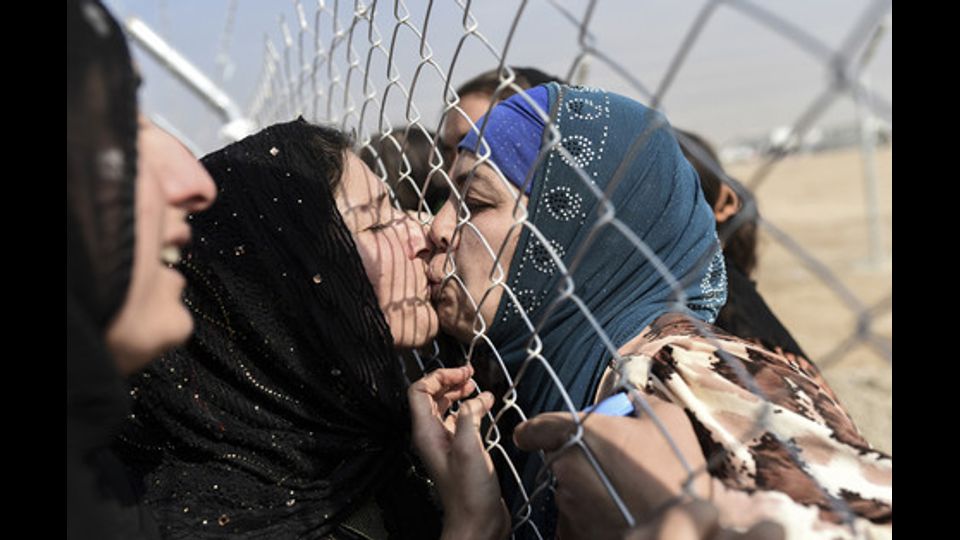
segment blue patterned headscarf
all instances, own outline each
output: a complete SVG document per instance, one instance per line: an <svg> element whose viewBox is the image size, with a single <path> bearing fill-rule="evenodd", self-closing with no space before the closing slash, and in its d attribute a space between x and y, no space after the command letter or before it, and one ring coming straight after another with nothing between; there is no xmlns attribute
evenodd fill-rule
<svg viewBox="0 0 960 540"><path fill-rule="evenodd" d="M571 275L575 294L618 349L659 316L670 311L682 311L711 323L726 300L726 276L712 211L703 196L697 174L684 157L668 123L661 114L629 98L597 89L550 84L527 91L529 100L518 94L497 105L490 113L480 147L475 134L468 134L459 147L484 154L489 147L491 161L519 188L529 187L528 222L543 236L564 266L571 265L573 257L594 231L586 252ZM568 284L548 246L526 226L523 231L511 264L507 283L515 296L504 293L488 334L509 369L515 373L528 357L527 348L532 334L520 316L517 303L525 310L543 345L542 354L563 383L576 410L588 405L611 355L574 299L561 297L559 290ZM522 377L518 391L521 408L530 416L544 411L565 409L561 394L543 367L531 364ZM682 287L686 300L678 306L676 294L666 278L623 232L610 223L593 231L605 210L591 187L605 193L616 178L620 178L608 195L617 219L652 250ZM561 137L551 149L551 135L531 101L548 112ZM532 175L532 182L524 182L536 162L541 147L548 152Z"/></svg>
<svg viewBox="0 0 960 540"><path fill-rule="evenodd" d="M459 146L482 156L488 154L507 179L529 194L528 217L511 263L507 282L513 294L505 291L488 335L514 377L529 357L532 334L516 305L522 306L542 343L541 355L560 379L577 411L590 404L599 381L612 356L577 302L586 308L618 349L662 314L678 310L711 323L726 300L726 274L712 210L704 199L696 171L685 158L664 116L629 98L600 90L553 83L527 91L530 101L518 93L491 110L480 145L472 132ZM569 409L551 376L536 358L529 363L518 383L517 403L529 417L545 411ZM617 221L648 246L677 281L685 296L681 305L668 280L623 232L610 222L597 229L607 209L593 189L608 193ZM559 133L559 145L546 127L531 101L547 112ZM557 262L569 268L579 249L590 242L567 282ZM530 463L522 473L528 487L532 481ZM560 292L570 284L576 300ZM531 229L539 231L552 250ZM541 149L547 155L537 162Z"/></svg>
<svg viewBox="0 0 960 540"><path fill-rule="evenodd" d="M533 334L518 310L520 305L535 328L542 348L540 354L563 385L576 411L590 405L603 372L613 357L581 307L586 308L617 350L662 314L679 311L712 323L726 300L726 274L712 210L704 198L696 172L683 155L666 119L659 113L631 99L599 89L550 84L527 91L528 99L518 94L497 105L477 126L485 126L482 141L472 132L459 147L489 158L510 182L529 195L527 225L523 228L508 274L509 291L504 291L495 317L487 333L517 384L517 403L529 418L544 411L569 410L561 393L541 361L533 358L517 378L529 357ZM596 194L605 192L617 220L655 254L683 290L682 304L668 280L626 234L605 217L609 208ZM528 488L532 487L539 464L511 448L510 453ZM549 529L549 505L542 501L534 506L534 520ZM559 133L558 140L532 103L546 112ZM514 511L519 503L515 486L504 492ZM588 246L566 280L560 266L569 269L584 244ZM563 294L572 286L573 296Z"/></svg>

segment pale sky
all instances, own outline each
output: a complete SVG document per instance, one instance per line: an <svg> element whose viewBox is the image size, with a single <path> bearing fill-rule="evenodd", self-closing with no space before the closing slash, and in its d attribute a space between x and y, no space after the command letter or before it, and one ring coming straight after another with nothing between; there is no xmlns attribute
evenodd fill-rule
<svg viewBox="0 0 960 540"><path fill-rule="evenodd" d="M728 5L720 5L708 21L664 99L663 106L673 125L699 132L718 145L729 144L738 138L764 135L777 127L792 124L829 82L827 65L767 26ZM245 113L251 104L263 64L267 35L282 55L283 41L279 21L282 15L293 32L292 63L297 64L297 16L293 2L250 0L163 0L157 1L105 0L118 19L136 15L223 88ZM705 1L681 0L599 0L589 27L598 48L649 89L656 89ZM533 66L564 77L578 52L578 28L566 20L554 4L561 4L581 19L587 2L568 0L530 0L522 13L506 59L512 65ZM223 122L146 54L132 46L146 81L141 91L141 106L148 114L160 114L204 154L226 143L217 136ZM864 0L758 0L754 3L799 27L835 51L873 2ZM454 0L435 0L426 37L435 59L446 71L455 48L463 33L462 10ZM480 31L497 50L502 50L521 1L474 1L471 10ZM892 106L892 23L892 17L866 73L871 88ZM465 44L452 75L454 85L497 65L497 59L472 37ZM646 101L632 84L600 59L589 59L586 83ZM439 77L429 71L423 74L414 97L427 127L435 127L441 107ZM395 61L403 83L408 85L419 57L419 43L408 28L400 28ZM819 124L827 127L850 124L855 118L851 97L843 96L829 108ZM375 21L387 48L395 26L394 1L378 3ZM426 1L405 0L412 24L422 29ZM381 91L386 85L386 60L375 55L372 81ZM390 98L386 113L396 125L405 123L400 99ZM368 31L365 25L354 39L356 53L365 58ZM217 57L224 44L233 69L225 78ZM321 21L321 38L328 45L331 39L331 18L326 13ZM348 23L353 1L341 0L341 21ZM302 3L312 30L316 0ZM231 3L236 7L232 31L224 40ZM330 10L336 2L329 0L323 2ZM342 53L337 62L345 69Z"/></svg>

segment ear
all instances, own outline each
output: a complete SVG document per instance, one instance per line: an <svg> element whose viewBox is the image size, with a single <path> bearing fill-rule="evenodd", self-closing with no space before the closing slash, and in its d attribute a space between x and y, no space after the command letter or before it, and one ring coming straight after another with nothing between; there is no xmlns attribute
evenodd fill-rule
<svg viewBox="0 0 960 540"><path fill-rule="evenodd" d="M720 188L717 200L714 205L713 209L717 223L723 223L737 213L740 208L740 201L739 197L733 189L726 184L721 182Z"/></svg>

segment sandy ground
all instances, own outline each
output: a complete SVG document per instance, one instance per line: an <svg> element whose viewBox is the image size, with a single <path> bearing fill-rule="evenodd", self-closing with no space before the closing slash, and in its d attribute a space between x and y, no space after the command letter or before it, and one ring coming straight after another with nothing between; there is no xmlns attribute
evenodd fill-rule
<svg viewBox="0 0 960 540"><path fill-rule="evenodd" d="M789 157L778 164L756 190L761 215L791 237L820 262L865 306L874 306L892 293L892 265L889 259L892 248L892 149L886 146L877 151L878 194L884 257L878 265L869 263L869 246L863 158L858 148ZM755 276L761 293L814 362L821 363L824 374L869 441L876 447L892 454L892 363L874 348L860 341L840 356L829 354L856 331L857 315L840 296L800 262L796 254L781 245L761 228L759 250L759 266ZM889 344L892 339L892 313L888 303L868 322L869 329ZM728 173L747 184L759 162L733 164L727 167Z"/></svg>

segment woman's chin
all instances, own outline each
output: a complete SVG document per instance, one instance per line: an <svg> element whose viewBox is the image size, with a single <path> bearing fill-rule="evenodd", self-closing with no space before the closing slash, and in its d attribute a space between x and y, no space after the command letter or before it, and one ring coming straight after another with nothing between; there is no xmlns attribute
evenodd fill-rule
<svg viewBox="0 0 960 540"><path fill-rule="evenodd" d="M439 293L434 306L439 322L439 329L462 343L468 343L473 339L474 335L472 322L473 318L471 309L468 322L467 315L462 308L466 303L465 297L459 294L459 290L449 285Z"/></svg>
<svg viewBox="0 0 960 540"><path fill-rule="evenodd" d="M139 316L125 317L108 330L107 343L122 373L129 374L139 371L168 351L185 343L193 332L194 322L188 309L179 300L161 308L147 311Z"/></svg>
<svg viewBox="0 0 960 540"><path fill-rule="evenodd" d="M419 348L427 345L435 339L439 331L439 323L438 314L429 303L421 303L416 308L415 313L391 317L388 320L396 349L406 350Z"/></svg>
<svg viewBox="0 0 960 540"><path fill-rule="evenodd" d="M190 313L182 303L179 303L176 310L171 309L168 316L164 319L162 327L163 332L158 332L156 336L155 350L153 354L155 358L185 343L193 333L195 323ZM162 328L158 322L157 328Z"/></svg>
<svg viewBox="0 0 960 540"><path fill-rule="evenodd" d="M470 342L474 339L475 335L472 323L467 321L461 317L459 312L447 313L446 315L442 309L439 313L439 322L440 328L444 333L449 335L458 341L465 344Z"/></svg>

